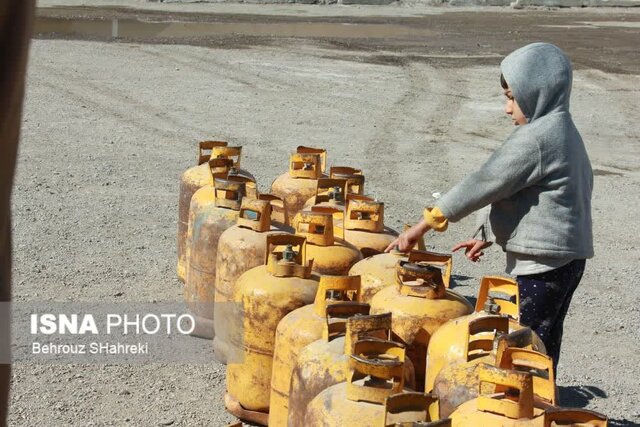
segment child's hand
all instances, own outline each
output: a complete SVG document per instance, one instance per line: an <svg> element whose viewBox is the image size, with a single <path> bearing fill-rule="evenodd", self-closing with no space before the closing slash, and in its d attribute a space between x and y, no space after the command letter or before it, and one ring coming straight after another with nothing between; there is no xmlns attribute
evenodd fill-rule
<svg viewBox="0 0 640 427"><path fill-rule="evenodd" d="M407 252L413 249L416 244L422 235L426 233L430 228L424 220L419 223L413 226L404 232L385 249L385 252L389 252L396 247L400 252Z"/></svg>
<svg viewBox="0 0 640 427"><path fill-rule="evenodd" d="M454 252L462 248L465 248L465 254L472 262L477 262L481 259L479 258L485 254L481 251L489 246L493 243L475 239L471 239L460 243L455 246L452 250Z"/></svg>

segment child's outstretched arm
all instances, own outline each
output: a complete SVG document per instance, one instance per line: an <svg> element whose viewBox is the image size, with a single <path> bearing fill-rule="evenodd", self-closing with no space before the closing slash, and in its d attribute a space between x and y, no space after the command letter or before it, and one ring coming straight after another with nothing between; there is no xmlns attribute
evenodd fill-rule
<svg viewBox="0 0 640 427"><path fill-rule="evenodd" d="M387 251L396 248L401 251L407 251L411 249L419 237L431 228L437 231L446 231L449 221L456 222L475 211L500 200L507 198L524 188L538 181L541 177L541 154L537 141L526 137L526 132L524 128L520 128L483 164L479 170L466 177L438 200L434 208L425 210L423 220L403 233L388 247Z"/></svg>

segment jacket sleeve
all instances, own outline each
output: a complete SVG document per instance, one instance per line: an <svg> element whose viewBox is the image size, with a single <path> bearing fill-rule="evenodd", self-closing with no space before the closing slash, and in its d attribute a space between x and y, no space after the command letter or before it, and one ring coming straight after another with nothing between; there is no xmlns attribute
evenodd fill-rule
<svg viewBox="0 0 640 427"><path fill-rule="evenodd" d="M508 140L492 154L479 170L469 175L438 200L436 206L449 221L456 222L473 212L493 203L507 198L524 188L531 185L540 179L541 172L541 153L536 138L526 138L526 128L516 130Z"/></svg>
<svg viewBox="0 0 640 427"><path fill-rule="evenodd" d="M495 240L495 236L493 234L489 218L490 218L491 205L488 205L481 209L477 212L476 225L475 231L472 237L474 239L483 241L488 242L492 242Z"/></svg>

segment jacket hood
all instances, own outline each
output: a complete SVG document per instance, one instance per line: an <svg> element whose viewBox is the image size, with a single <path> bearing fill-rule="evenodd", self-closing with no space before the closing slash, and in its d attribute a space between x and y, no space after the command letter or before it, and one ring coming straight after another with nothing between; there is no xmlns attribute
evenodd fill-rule
<svg viewBox="0 0 640 427"><path fill-rule="evenodd" d="M525 117L531 122L545 115L556 112L569 111L570 97L572 82L572 69L570 61L561 49L554 45L546 43L533 43L516 50L507 56L501 63L501 71Z"/></svg>

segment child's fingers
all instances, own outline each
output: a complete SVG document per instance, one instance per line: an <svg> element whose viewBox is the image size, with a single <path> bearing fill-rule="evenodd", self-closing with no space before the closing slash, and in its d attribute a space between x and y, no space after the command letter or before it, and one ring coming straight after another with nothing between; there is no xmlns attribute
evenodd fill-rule
<svg viewBox="0 0 640 427"><path fill-rule="evenodd" d="M480 253L483 247L484 243L485 242L479 241L475 241L473 245L469 251L468 250L467 256L470 258L474 258L479 256L478 254Z"/></svg>
<svg viewBox="0 0 640 427"><path fill-rule="evenodd" d="M389 252L398 246L399 240L400 239L396 239L391 243L387 247L384 252Z"/></svg>
<svg viewBox="0 0 640 427"><path fill-rule="evenodd" d="M464 242L458 243L457 245L452 248L452 252L455 252L459 250L459 249L466 248L466 252L467 251L469 250L469 246L473 243L470 241L466 241Z"/></svg>

